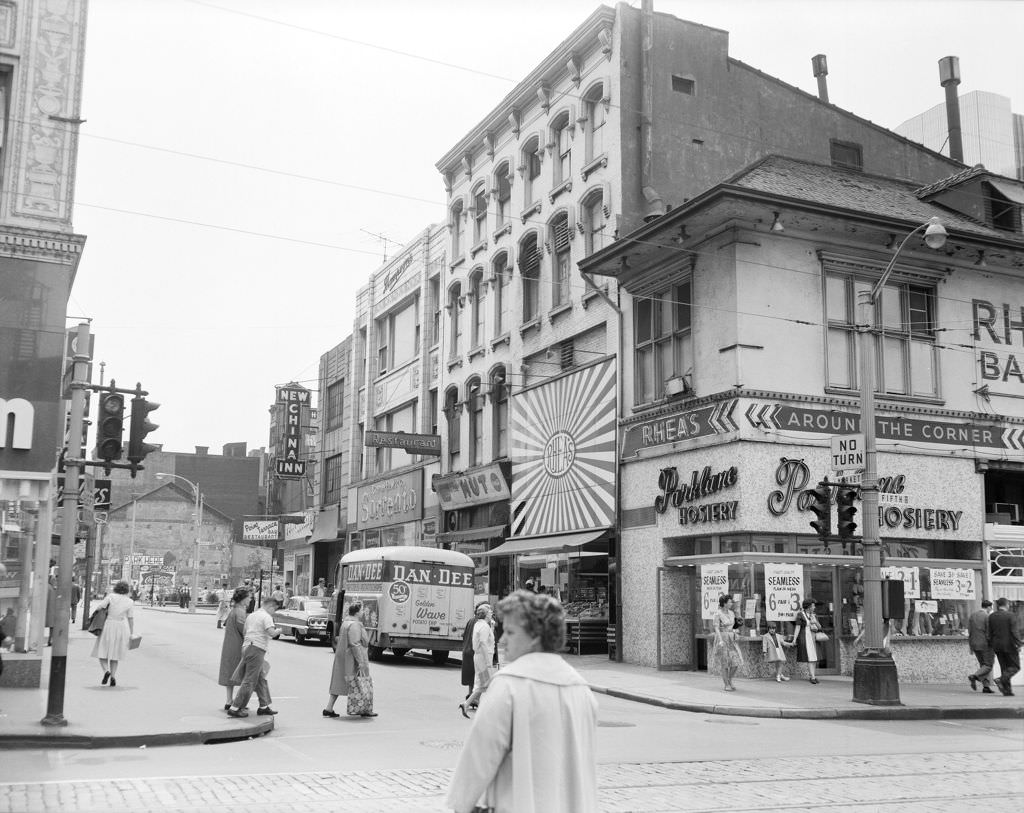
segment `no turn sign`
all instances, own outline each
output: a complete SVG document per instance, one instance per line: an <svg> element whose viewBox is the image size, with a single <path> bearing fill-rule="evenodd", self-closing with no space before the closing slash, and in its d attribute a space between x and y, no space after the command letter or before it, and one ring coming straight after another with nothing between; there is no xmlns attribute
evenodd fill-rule
<svg viewBox="0 0 1024 813"><path fill-rule="evenodd" d="M831 467L834 472L864 472L864 459L865 439L863 433L840 436L832 436L831 441Z"/></svg>

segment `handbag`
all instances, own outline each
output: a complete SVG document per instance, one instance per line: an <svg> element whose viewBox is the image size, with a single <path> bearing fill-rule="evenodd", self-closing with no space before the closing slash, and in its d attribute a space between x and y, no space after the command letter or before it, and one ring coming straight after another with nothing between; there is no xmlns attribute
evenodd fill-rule
<svg viewBox="0 0 1024 813"><path fill-rule="evenodd" d="M826 642L830 640L828 634L822 631L814 632L814 640L817 642Z"/></svg>
<svg viewBox="0 0 1024 813"><path fill-rule="evenodd" d="M107 610L106 606L101 606L91 614L89 622L88 631L96 636L100 635L107 619Z"/></svg>
<svg viewBox="0 0 1024 813"><path fill-rule="evenodd" d="M133 650L139 648L142 639L142 635L131 635L129 639L129 650Z"/></svg>
<svg viewBox="0 0 1024 813"><path fill-rule="evenodd" d="M358 674L347 679L348 688L347 703L347 714L354 715L370 714L373 710L373 689L372 678L367 674Z"/></svg>

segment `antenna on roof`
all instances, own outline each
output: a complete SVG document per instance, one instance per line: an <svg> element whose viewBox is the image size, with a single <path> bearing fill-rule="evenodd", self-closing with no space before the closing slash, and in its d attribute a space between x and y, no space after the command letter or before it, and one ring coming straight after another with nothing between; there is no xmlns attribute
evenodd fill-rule
<svg viewBox="0 0 1024 813"><path fill-rule="evenodd" d="M380 241L383 247L383 262L387 263L387 244L390 243L399 246L403 245L389 238L385 235L376 233L361 228L358 230Z"/></svg>

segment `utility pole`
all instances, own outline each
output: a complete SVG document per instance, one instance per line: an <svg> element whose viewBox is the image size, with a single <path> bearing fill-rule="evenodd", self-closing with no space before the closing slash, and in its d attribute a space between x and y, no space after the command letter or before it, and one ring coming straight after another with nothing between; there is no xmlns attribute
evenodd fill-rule
<svg viewBox="0 0 1024 813"><path fill-rule="evenodd" d="M77 340L74 351L69 436L75 455L67 458L63 499L63 521L59 561L55 624L52 630L52 647L46 716L40 722L45 726L66 726L68 723L63 714L69 637L72 577L75 534L77 527L77 514L78 494L83 461L79 458L88 376L90 327L87 322L78 325Z"/></svg>
<svg viewBox="0 0 1024 813"><path fill-rule="evenodd" d="M122 578L127 580L131 587L133 582L135 535L136 526L137 494L132 493L132 513L130 529L130 541L129 554L127 562L127 577L123 568L122 566Z"/></svg>
<svg viewBox="0 0 1024 813"><path fill-rule="evenodd" d="M96 538L95 542L90 538L87 542L86 568L82 586L83 596L82 629L88 630L92 596L94 592L93 578L98 573L97 584L103 584L103 565L102 561L103 547L103 524L95 522L96 532ZM101 361L99 365L99 384L101 388L104 382L105 362ZM96 516L94 507L94 521Z"/></svg>

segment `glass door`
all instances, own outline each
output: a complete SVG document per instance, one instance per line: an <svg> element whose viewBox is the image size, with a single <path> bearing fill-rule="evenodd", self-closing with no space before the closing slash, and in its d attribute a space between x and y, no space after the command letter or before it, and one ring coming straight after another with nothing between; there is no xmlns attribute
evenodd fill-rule
<svg viewBox="0 0 1024 813"><path fill-rule="evenodd" d="M808 566L805 571L807 582L806 597L815 599L815 612L822 629L829 637L829 641L818 643L819 663L819 672L826 674L840 674L838 639L841 628L841 620L836 610L838 606L836 568L832 566Z"/></svg>

